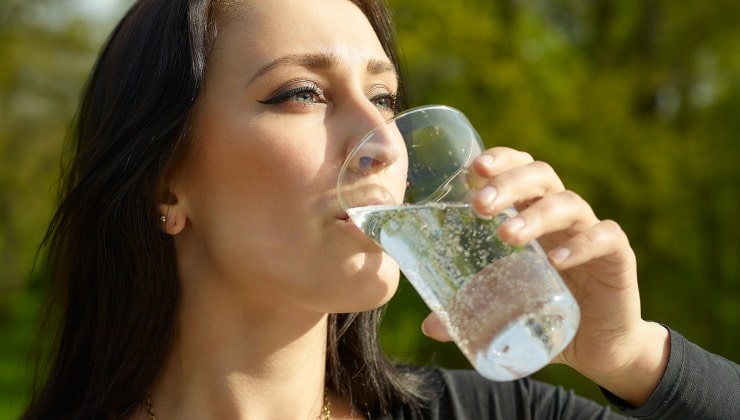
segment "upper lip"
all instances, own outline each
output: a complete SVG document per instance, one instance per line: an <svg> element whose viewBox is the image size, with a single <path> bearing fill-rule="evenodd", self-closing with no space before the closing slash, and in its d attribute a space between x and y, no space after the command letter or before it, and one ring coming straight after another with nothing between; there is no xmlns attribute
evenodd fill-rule
<svg viewBox="0 0 740 420"><path fill-rule="evenodd" d="M354 207L361 207L375 205L390 205L395 204L394 201L389 198L373 197L369 197L365 200L363 200ZM337 218L341 220L349 220L350 218L346 211L341 210L338 214Z"/></svg>

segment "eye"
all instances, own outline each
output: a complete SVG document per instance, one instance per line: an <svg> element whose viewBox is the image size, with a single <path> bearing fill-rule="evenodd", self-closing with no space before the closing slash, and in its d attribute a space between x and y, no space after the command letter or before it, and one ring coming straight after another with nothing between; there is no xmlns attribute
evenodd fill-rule
<svg viewBox="0 0 740 420"><path fill-rule="evenodd" d="M374 85L367 93L370 102L378 108L379 112L387 118L390 118L398 112L397 95L384 85Z"/></svg>
<svg viewBox="0 0 740 420"><path fill-rule="evenodd" d="M279 104L287 102L294 102L300 104L306 104L321 103L325 102L323 92L319 87L312 83L310 83L285 90L279 91L269 98L258 102L265 105Z"/></svg>
<svg viewBox="0 0 740 420"><path fill-rule="evenodd" d="M373 102L377 107L385 110L389 110L395 112L397 104L397 95L389 93L381 94L371 98L371 102Z"/></svg>

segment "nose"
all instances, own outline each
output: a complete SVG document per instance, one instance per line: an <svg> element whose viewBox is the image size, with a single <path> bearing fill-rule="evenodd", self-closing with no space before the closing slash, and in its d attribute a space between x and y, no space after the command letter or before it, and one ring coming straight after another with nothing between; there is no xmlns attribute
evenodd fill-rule
<svg viewBox="0 0 740 420"><path fill-rule="evenodd" d="M355 116L351 138L348 142L347 153L347 169L363 174L367 174L379 171L397 161L406 150L404 138L393 120L387 120L375 106L370 105L358 111Z"/></svg>
<svg viewBox="0 0 740 420"><path fill-rule="evenodd" d="M350 162L348 167L364 175L379 171L395 163L405 151L404 139L393 121L389 121L382 124L366 134L350 153L348 159Z"/></svg>

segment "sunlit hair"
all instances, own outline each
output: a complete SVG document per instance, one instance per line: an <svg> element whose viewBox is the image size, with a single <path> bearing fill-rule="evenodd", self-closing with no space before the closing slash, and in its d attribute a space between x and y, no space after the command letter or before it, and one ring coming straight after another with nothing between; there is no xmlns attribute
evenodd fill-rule
<svg viewBox="0 0 740 420"><path fill-rule="evenodd" d="M192 137L189 124L191 109L203 85L209 50L217 34L218 19L213 16L227 13L236 2L232 0L141 0L134 5L114 30L100 54L84 92L68 150L68 162L63 175L60 203L43 242L48 252L48 278L52 300L46 325L56 332L56 340L47 365L42 364L32 402L23 417L29 419L66 418L124 418L140 407L173 344L180 293L172 238L160 230L157 203L163 201L158 187L167 171L186 157ZM400 372L381 351L376 338L381 309L361 313L330 315L327 356L327 386L365 411L383 413L393 404L415 404L421 400L417 377ZM382 0L352 0L369 19L390 59L398 65L392 22Z"/></svg>

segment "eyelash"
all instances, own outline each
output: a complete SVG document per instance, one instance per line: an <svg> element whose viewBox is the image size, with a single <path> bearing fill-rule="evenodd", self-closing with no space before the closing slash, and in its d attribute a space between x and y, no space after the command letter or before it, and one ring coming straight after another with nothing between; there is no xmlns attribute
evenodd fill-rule
<svg viewBox="0 0 740 420"><path fill-rule="evenodd" d="M398 103L397 94L393 93L383 93L370 98L371 101L376 101L380 99L385 99L389 102L388 106L384 107L391 111L394 114L398 112Z"/></svg>
<svg viewBox="0 0 740 420"><path fill-rule="evenodd" d="M260 103L266 105L271 105L283 103L296 97L302 94L311 94L320 99L323 99L323 91L319 87L314 84L307 84L307 85L295 87L278 93L266 100L258 101Z"/></svg>
<svg viewBox="0 0 740 420"><path fill-rule="evenodd" d="M308 84L303 86L299 86L282 92L277 93L268 99L257 101L260 103L266 105L272 105L281 104L296 98L297 96L305 94L310 94L319 100L324 100L323 92L319 87L314 84ZM388 100L389 104L382 107L391 111L395 114L397 111L397 94L393 93L384 93L368 98L372 103L382 99Z"/></svg>

